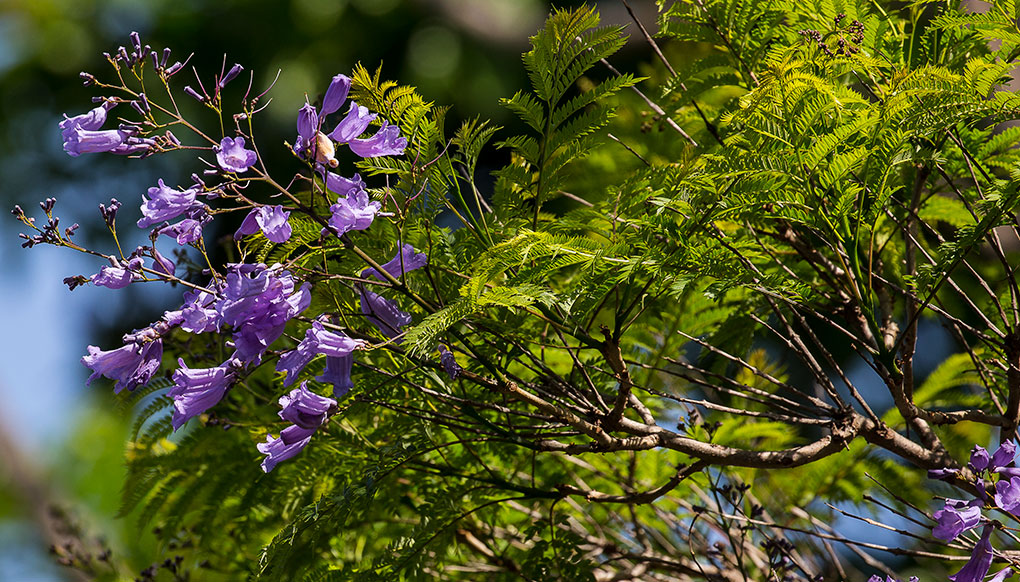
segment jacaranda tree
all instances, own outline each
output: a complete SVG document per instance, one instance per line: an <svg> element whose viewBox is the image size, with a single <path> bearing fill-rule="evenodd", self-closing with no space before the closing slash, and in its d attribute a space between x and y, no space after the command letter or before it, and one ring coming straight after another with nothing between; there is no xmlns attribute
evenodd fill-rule
<svg viewBox="0 0 1020 582"><path fill-rule="evenodd" d="M1020 470L1014 461L1020 413L1020 286L1017 281L1020 191L1020 98L1005 86L1020 51L1015 1L996 1L982 12L953 2L662 0L657 32L636 21L630 31L647 51L647 68L621 73L612 62L626 36L588 7L553 12L522 58L531 84L502 101L528 128L516 136L479 119L446 128L445 107L360 65L310 88L288 144L260 141L258 120L272 93L240 64L209 74L138 37L107 56L110 70L81 74L94 108L59 122L67 155L193 155L186 185L155 178L139 206L111 201L99 210L113 237L100 248L85 248L58 222L53 198L41 203L45 219L14 208L27 229L24 246L50 244L96 256L96 274L68 276L67 286L176 285L184 296L160 320L125 335L121 346L89 346L81 362L136 408L123 509L161 538L166 553L140 574L116 562L57 549L65 562L96 577L177 580L857 580L917 576L923 580L1002 581L1020 569ZM138 227L149 233L150 245L121 249L117 234ZM923 363L934 336L952 347L933 367ZM490 175L479 168L479 155L495 149L504 163ZM290 163L267 167L261 152L287 147ZM181 113L184 102L208 109L202 125ZM227 223L233 236L210 236Z"/></svg>

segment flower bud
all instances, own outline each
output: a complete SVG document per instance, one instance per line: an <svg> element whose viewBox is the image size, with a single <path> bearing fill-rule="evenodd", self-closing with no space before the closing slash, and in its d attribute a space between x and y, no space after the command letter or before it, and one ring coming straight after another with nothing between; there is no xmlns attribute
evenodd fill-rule
<svg viewBox="0 0 1020 582"><path fill-rule="evenodd" d="M239 64L234 64L233 66L219 82L217 86L221 89L228 83L238 76L243 69L243 66Z"/></svg>
<svg viewBox="0 0 1020 582"><path fill-rule="evenodd" d="M206 98L201 95L189 86L184 86L184 92L200 102L205 102Z"/></svg>
<svg viewBox="0 0 1020 582"><path fill-rule="evenodd" d="M324 97L320 114L324 117L338 110L347 98L349 92L351 81L346 75L339 74L333 77Z"/></svg>

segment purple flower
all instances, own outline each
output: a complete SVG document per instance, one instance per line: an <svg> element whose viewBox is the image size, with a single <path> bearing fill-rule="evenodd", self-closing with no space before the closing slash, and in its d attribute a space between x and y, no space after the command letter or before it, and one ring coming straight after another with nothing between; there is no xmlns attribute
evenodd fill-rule
<svg viewBox="0 0 1020 582"><path fill-rule="evenodd" d="M350 144L352 152L362 157L372 157L402 154L407 144L406 139L401 137L398 127L390 126L383 120L382 125L374 136L364 139L358 139L378 116L374 113L352 101L346 115L328 135L321 133L320 128L325 117L339 110L341 106L348 96L351 82L349 78L343 75L335 75L332 80L324 98L321 112L307 104L299 110L297 127L298 135L294 150L297 154L307 158L314 158L316 162L336 167L333 142ZM307 150L315 147L314 155L310 155Z"/></svg>
<svg viewBox="0 0 1020 582"><path fill-rule="evenodd" d="M321 375L315 377L316 381L333 384L333 396L337 399L342 398L354 386L351 376L353 361L353 355L351 355L337 357L333 356L327 356L325 369Z"/></svg>
<svg viewBox="0 0 1020 582"><path fill-rule="evenodd" d="M139 386L147 384L159 368L162 356L162 341L158 339L143 344L130 343L116 350L102 351L96 346L87 346L88 354L81 359L81 363L93 371L86 383L91 384L97 377L103 376L116 381L115 394L126 388L130 391Z"/></svg>
<svg viewBox="0 0 1020 582"><path fill-rule="evenodd" d="M176 267L175 263L165 257L153 246L151 250L153 261L152 270L160 272L171 277L174 276Z"/></svg>
<svg viewBox="0 0 1020 582"><path fill-rule="evenodd" d="M948 499L941 510L935 512L933 516L938 523L933 530L933 536L945 541L951 541L963 532L976 527L980 522L981 514L980 501L976 500L969 503L961 500Z"/></svg>
<svg viewBox="0 0 1020 582"><path fill-rule="evenodd" d="M352 179L348 179L331 172L324 172L326 188L344 198L348 198L354 193L365 188L365 184L358 173Z"/></svg>
<svg viewBox="0 0 1020 582"><path fill-rule="evenodd" d="M63 139L65 143L73 138L75 130L79 129L92 131L99 130L104 124L107 119L107 115L109 110L116 106L116 103L112 101L104 101L102 104L86 113L69 118L65 115L65 119L59 123Z"/></svg>
<svg viewBox="0 0 1020 582"><path fill-rule="evenodd" d="M417 253L411 245L407 244L403 244L398 254L388 262L382 265L383 270L390 274L394 279L400 279L403 274L416 269L423 267L427 264L427 256L423 253ZM375 268L368 268L361 272L362 278L374 277L381 281L386 281L385 277L380 274Z"/></svg>
<svg viewBox="0 0 1020 582"><path fill-rule="evenodd" d="M959 469L948 468L950 469L937 469L929 470L927 474L930 479L943 480L950 481L959 473Z"/></svg>
<svg viewBox="0 0 1020 582"><path fill-rule="evenodd" d="M315 394L307 389L307 383L303 382L300 386L278 400L282 408L279 415L282 419L305 429L315 429L324 424L330 412L335 410L337 405L335 400Z"/></svg>
<svg viewBox="0 0 1020 582"><path fill-rule="evenodd" d="M460 375L462 368L457 362L452 352L444 345L440 344L439 349L441 356L441 364L450 379L455 380Z"/></svg>
<svg viewBox="0 0 1020 582"><path fill-rule="evenodd" d="M332 357L343 357L348 356L355 350L363 346L364 342L352 339L341 333L336 333L325 330L321 322L315 321L307 331L304 338L295 349L284 355L278 362L277 371L287 371L287 376L284 382L284 386L288 386L293 383L302 369L317 355L323 354Z"/></svg>
<svg viewBox="0 0 1020 582"><path fill-rule="evenodd" d="M341 73L333 77L323 99L321 114L324 117L338 110L347 98L351 84L351 80L346 76Z"/></svg>
<svg viewBox="0 0 1020 582"><path fill-rule="evenodd" d="M112 130L85 130L75 126L69 130L63 144L64 151L74 158L83 153L90 153L113 152L117 150L122 153L133 153L124 151L123 147L132 134L128 131L118 129Z"/></svg>
<svg viewBox="0 0 1020 582"><path fill-rule="evenodd" d="M868 582L883 582L883 580L881 576L877 575L873 575L869 578ZM899 579L894 579L889 576L885 577L884 582L899 582ZM919 582L918 577L914 576L909 577L909 582Z"/></svg>
<svg viewBox="0 0 1020 582"><path fill-rule="evenodd" d="M207 216L205 220L191 218L187 218L175 224L165 226L158 231L158 235L164 235L169 236L175 239L179 245L191 244L201 239L203 225L211 220Z"/></svg>
<svg viewBox="0 0 1020 582"><path fill-rule="evenodd" d="M243 66L239 64L234 64L232 67L217 84L221 90L227 84L231 81L238 76L243 69Z"/></svg>
<svg viewBox="0 0 1020 582"><path fill-rule="evenodd" d="M298 454L309 442L316 429L307 429L296 425L292 425L282 430L278 439L267 434L267 442L257 444L257 450L267 456L260 465L265 473L271 472L278 463L291 458Z"/></svg>
<svg viewBox="0 0 1020 582"><path fill-rule="evenodd" d="M174 190L165 185L163 180L159 178L157 186L148 188L148 200L143 195L143 202L141 209L143 216L137 223L138 228L147 228L156 223L175 218L197 207L201 207L201 203L196 201L197 189L193 188L185 190Z"/></svg>
<svg viewBox="0 0 1020 582"><path fill-rule="evenodd" d="M294 281L288 272L275 265L267 269L264 265L234 264L227 267L232 270L227 276L223 291L223 298L215 305L220 317L220 323L232 326L234 330L235 357L246 363L261 361L261 357L270 344L282 335L288 321L308 307L311 299L310 284L304 283L296 292Z"/></svg>
<svg viewBox="0 0 1020 582"><path fill-rule="evenodd" d="M307 103L298 111L297 124L298 137L294 149L296 154L303 155L305 151L312 147L319 129L319 118L315 107Z"/></svg>
<svg viewBox="0 0 1020 582"><path fill-rule="evenodd" d="M280 462L294 456L306 446L317 428L326 422L328 415L337 408L335 400L317 395L308 390L305 382L300 387L293 390L287 395L280 398L279 402L283 409L279 412L280 417L294 424L281 431L279 439L274 439L271 435L267 435L267 442L256 445L259 451L267 455L262 464L263 470L268 473Z"/></svg>
<svg viewBox="0 0 1020 582"><path fill-rule="evenodd" d="M73 157L85 153L110 152L120 154L135 153L146 150L155 143L151 140L133 138L133 131L120 129L100 130L107 119L107 112L117 104L110 101L104 101L101 105L84 114L69 118L65 117L60 123L64 150Z"/></svg>
<svg viewBox="0 0 1020 582"><path fill-rule="evenodd" d="M221 400L234 380L234 370L240 363L235 360L230 360L217 367L205 369L191 369L186 366L183 359L178 358L180 368L173 373L174 386L167 392L174 400L174 411L172 419L172 426L175 431L192 418L206 411Z"/></svg>
<svg viewBox="0 0 1020 582"><path fill-rule="evenodd" d="M369 125L377 116L378 114L370 113L368 109L351 102L351 105L346 116L329 135L331 139L341 144L345 143L349 143L366 131Z"/></svg>
<svg viewBox="0 0 1020 582"><path fill-rule="evenodd" d="M375 135L366 139L352 139L349 144L351 151L363 158L397 155L403 154L407 144L406 138L401 137L398 126L388 125L384 119L382 125Z"/></svg>
<svg viewBox="0 0 1020 582"><path fill-rule="evenodd" d="M1015 458L1017 445L1015 441L1011 440L1007 440L1001 444L992 457L990 463L992 470L996 470L1012 464Z"/></svg>
<svg viewBox="0 0 1020 582"><path fill-rule="evenodd" d="M380 330L383 335L389 338L394 338L402 333L402 327L411 323L411 315L399 309L395 301L383 297L377 294L361 288L361 309L367 320Z"/></svg>
<svg viewBox="0 0 1020 582"><path fill-rule="evenodd" d="M188 332L196 334L214 331L219 328L219 314L215 308L216 297L204 291L192 290L184 294L185 302L181 310L181 328Z"/></svg>
<svg viewBox="0 0 1020 582"><path fill-rule="evenodd" d="M124 263L115 259L111 259L112 266L102 267L99 272L91 277L93 284L113 289L120 289L125 287L131 283L136 277L140 277L139 273L143 263L141 257L135 257Z"/></svg>
<svg viewBox="0 0 1020 582"><path fill-rule="evenodd" d="M338 198L337 203L330 207L332 214L328 222L336 231L338 236L353 230L363 230L368 228L381 208L381 203L377 201L370 201L367 192L362 189L352 191L347 197Z"/></svg>
<svg viewBox="0 0 1020 582"><path fill-rule="evenodd" d="M257 160L257 156L255 150L249 150L244 148L245 140L242 136L235 139L229 137L225 137L220 142L219 149L216 154L218 164L225 170L229 172L240 173L246 172L249 168L255 164Z"/></svg>
<svg viewBox="0 0 1020 582"><path fill-rule="evenodd" d="M973 550L971 558L960 571L948 578L954 582L981 582L987 574L992 562L993 557L990 536L993 530L992 525L986 525L983 530L980 540Z"/></svg>
<svg viewBox="0 0 1020 582"><path fill-rule="evenodd" d="M1020 506L1020 477L1015 476L1008 479L1000 479L995 485L995 491L994 498L996 505L1007 512L1011 512L1018 506Z"/></svg>
<svg viewBox="0 0 1020 582"><path fill-rule="evenodd" d="M974 470L978 471L982 471L988 467L990 462L990 456L987 450L980 446L975 445L972 450L969 463Z"/></svg>
<svg viewBox="0 0 1020 582"><path fill-rule="evenodd" d="M257 230L261 230L267 239L275 243L282 243L288 240L292 233L292 229L288 222L290 212L285 210L281 204L274 206L265 206L254 209L248 214L234 235L235 240L247 235L254 234Z"/></svg>

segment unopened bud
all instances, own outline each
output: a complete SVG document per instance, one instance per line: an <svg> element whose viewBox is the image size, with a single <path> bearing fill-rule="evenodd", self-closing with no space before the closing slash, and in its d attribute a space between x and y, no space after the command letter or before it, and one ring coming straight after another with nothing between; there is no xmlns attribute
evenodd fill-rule
<svg viewBox="0 0 1020 582"><path fill-rule="evenodd" d="M184 86L184 92L200 102L205 102L206 98L189 86Z"/></svg>
<svg viewBox="0 0 1020 582"><path fill-rule="evenodd" d="M238 76L244 67L239 64L234 64L233 66L220 81L218 85L221 89L228 83Z"/></svg>
<svg viewBox="0 0 1020 582"><path fill-rule="evenodd" d="M88 86L92 85L95 81L95 77L89 73L83 71L79 73L79 76L82 80L84 86Z"/></svg>

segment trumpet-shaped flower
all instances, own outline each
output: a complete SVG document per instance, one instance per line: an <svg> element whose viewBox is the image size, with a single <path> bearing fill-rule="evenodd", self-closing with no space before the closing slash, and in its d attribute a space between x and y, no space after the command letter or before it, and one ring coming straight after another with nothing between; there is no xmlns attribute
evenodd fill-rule
<svg viewBox="0 0 1020 582"><path fill-rule="evenodd" d="M292 234L292 229L288 221L291 212L284 210L283 205L265 206L254 209L248 214L234 235L235 240L260 230L269 241L276 243L282 243L288 240Z"/></svg>
<svg viewBox="0 0 1020 582"><path fill-rule="evenodd" d="M176 190L166 186L163 180L159 178L157 186L148 189L148 200L143 195L143 202L141 209L143 216L137 223L138 228L147 228L159 222L175 218L197 207L201 207L201 203L196 201L197 189L193 188L185 190Z"/></svg>
<svg viewBox="0 0 1020 582"><path fill-rule="evenodd" d="M402 244L400 251L396 256L380 267L394 278L399 279L403 274L425 266L428 262L427 255L416 252L414 248L409 244ZM361 276L365 278L373 277L381 281L386 281L385 277L375 268L369 268L362 271Z"/></svg>
<svg viewBox="0 0 1020 582"><path fill-rule="evenodd" d="M335 411L337 404L335 400L315 394L307 389L307 383L303 382L300 386L278 400L282 408L279 415L282 419L300 427L308 429L315 429L325 423L331 411Z"/></svg>
<svg viewBox="0 0 1020 582"><path fill-rule="evenodd" d="M206 369L192 369L187 367L182 359L178 359L180 368L173 373L174 386L167 393L174 399L174 410L171 422L175 431L192 418L204 412L219 402L234 381L234 370L241 364L236 360L230 360L219 366Z"/></svg>
<svg viewBox="0 0 1020 582"><path fill-rule="evenodd" d="M245 141L244 137L239 137L235 139L228 137L224 137L221 141L216 155L217 161L221 168L229 172L240 173L246 172L249 168L255 164L257 160L257 153L253 150L244 149Z"/></svg>
<svg viewBox="0 0 1020 582"><path fill-rule="evenodd" d="M130 391L139 386L147 384L159 368L163 352L161 339L141 344L130 343L116 350L104 351L95 346L88 346L88 355L82 357L81 362L93 371L88 380L89 385L100 375L116 381L115 388L116 394L125 388Z"/></svg>

